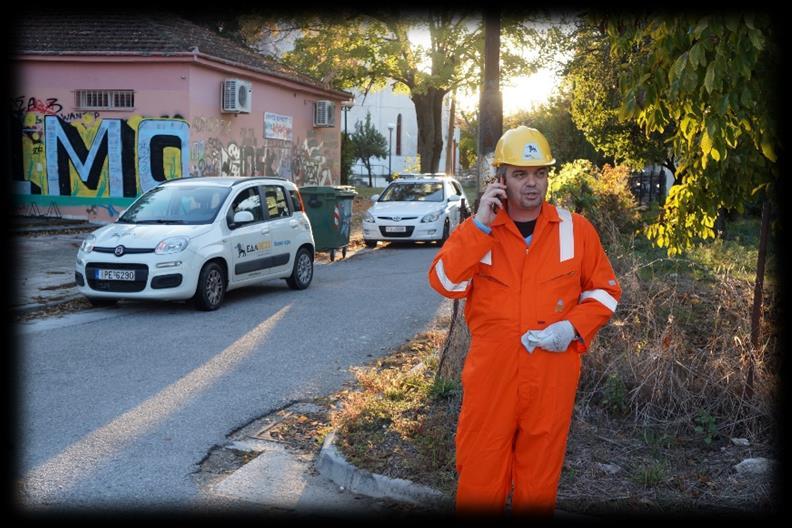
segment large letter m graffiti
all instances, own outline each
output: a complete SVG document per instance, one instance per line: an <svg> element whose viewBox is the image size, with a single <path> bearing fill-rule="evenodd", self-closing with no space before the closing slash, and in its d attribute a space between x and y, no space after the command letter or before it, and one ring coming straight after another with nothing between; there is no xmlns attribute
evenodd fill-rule
<svg viewBox="0 0 792 528"><path fill-rule="evenodd" d="M77 195L80 186L72 178L71 166L84 186L98 195L114 197L133 197L176 175L189 175L189 125L186 121L175 119L141 119L136 131L121 119L106 119L99 122L88 147L77 128L67 123L57 116L45 116L45 139L47 182L47 193L51 195ZM165 167L165 150L168 146L179 150L180 156L176 166L167 174Z"/></svg>

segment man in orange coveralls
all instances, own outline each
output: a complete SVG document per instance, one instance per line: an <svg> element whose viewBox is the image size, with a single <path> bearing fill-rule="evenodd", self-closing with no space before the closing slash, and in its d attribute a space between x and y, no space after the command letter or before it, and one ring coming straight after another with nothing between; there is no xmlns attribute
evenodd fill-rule
<svg viewBox="0 0 792 528"><path fill-rule="evenodd" d="M465 315L472 341L462 372L463 401L456 434L456 463L458 475L456 506L458 513L503 513L508 495L512 492L512 513L553 515L583 354L599 330L613 315L622 292L593 225L583 217L546 202L548 167L555 163L547 140L538 130L521 126L503 133L494 152L497 180L486 187L477 213L454 231L435 258L429 271L430 286L448 298L466 298Z"/></svg>

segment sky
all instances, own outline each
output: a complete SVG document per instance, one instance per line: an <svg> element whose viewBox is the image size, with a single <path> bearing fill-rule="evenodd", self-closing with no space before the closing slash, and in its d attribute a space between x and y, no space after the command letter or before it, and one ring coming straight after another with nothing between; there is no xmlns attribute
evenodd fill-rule
<svg viewBox="0 0 792 528"><path fill-rule="evenodd" d="M560 80L551 69L541 69L535 73L529 76L516 77L508 83L502 81L501 90L503 102L503 112L505 116L514 114L523 110L529 110L536 106L546 102L556 89ZM467 112L475 111L479 102L479 92L458 95L457 102L459 108Z"/></svg>
<svg viewBox="0 0 792 528"><path fill-rule="evenodd" d="M508 116L524 110L529 110L536 106L546 102L558 86L560 79L550 67L538 71L531 75L516 77L508 81L501 79L501 91L503 102L503 115ZM457 93L457 104L461 110L468 112L474 111L478 108L480 93L477 91L473 93ZM430 40L428 29L415 30L408 31L408 38L414 43L429 48Z"/></svg>

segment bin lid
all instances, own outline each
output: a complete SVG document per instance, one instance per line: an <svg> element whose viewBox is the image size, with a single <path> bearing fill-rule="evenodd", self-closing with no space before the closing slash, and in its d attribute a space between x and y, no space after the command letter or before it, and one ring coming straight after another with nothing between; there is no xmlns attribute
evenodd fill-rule
<svg viewBox="0 0 792 528"><path fill-rule="evenodd" d="M334 186L337 197L353 197L358 194L353 186L345 185Z"/></svg>
<svg viewBox="0 0 792 528"><path fill-rule="evenodd" d="M353 186L343 185L338 185L336 186L307 186L299 188L301 194L314 195L322 194L323 195L331 195L341 197L353 197L358 195Z"/></svg>
<svg viewBox="0 0 792 528"><path fill-rule="evenodd" d="M299 187L300 192L333 192L334 186L323 186L311 185L307 186Z"/></svg>

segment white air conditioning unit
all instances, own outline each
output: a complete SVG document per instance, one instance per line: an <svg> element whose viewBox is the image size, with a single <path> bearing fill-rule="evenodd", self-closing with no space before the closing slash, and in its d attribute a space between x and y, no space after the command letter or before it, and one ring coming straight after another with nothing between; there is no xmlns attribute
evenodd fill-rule
<svg viewBox="0 0 792 528"><path fill-rule="evenodd" d="M222 112L229 113L250 113L252 104L252 86L250 81L235 79L227 79L222 82L221 105Z"/></svg>
<svg viewBox="0 0 792 528"><path fill-rule="evenodd" d="M333 127L335 124L335 103L331 101L323 100L315 102L314 117L314 127Z"/></svg>

